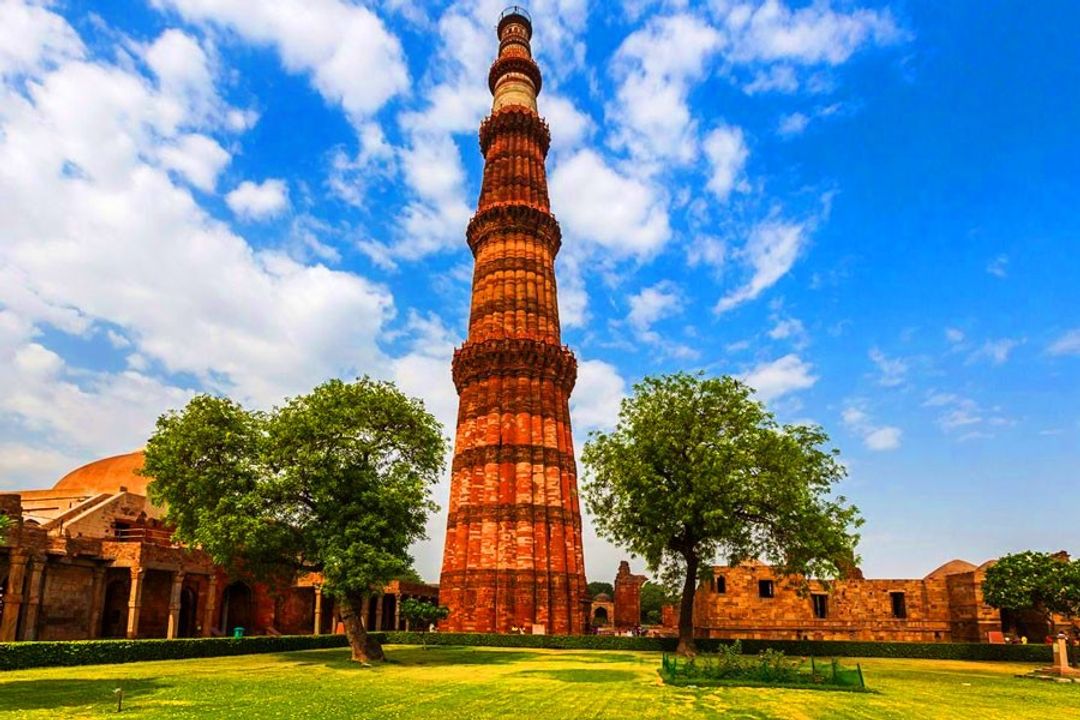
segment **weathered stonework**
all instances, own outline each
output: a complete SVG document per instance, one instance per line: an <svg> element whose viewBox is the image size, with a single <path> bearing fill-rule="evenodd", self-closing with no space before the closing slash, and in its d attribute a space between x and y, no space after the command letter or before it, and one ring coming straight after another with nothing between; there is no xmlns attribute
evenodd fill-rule
<svg viewBox="0 0 1080 720"><path fill-rule="evenodd" d="M494 98L492 114L480 125L479 140L486 164L477 211L465 234L475 259L469 334L465 344L453 354L453 378L460 398L446 538L439 599L451 612L439 626L451 631L504 632L541 625L548 634L583 633L588 612L577 484L568 402L576 377L576 359L561 343L554 264L562 240L558 224L550 210L544 163L551 136L535 105L543 79L530 53L531 23L522 13L510 12L499 22L500 51L488 77Z"/></svg>
<svg viewBox="0 0 1080 720"><path fill-rule="evenodd" d="M636 627L641 625L641 588L647 580L646 576L631 574L628 561L621 561L613 586L614 590L614 625L617 630Z"/></svg>

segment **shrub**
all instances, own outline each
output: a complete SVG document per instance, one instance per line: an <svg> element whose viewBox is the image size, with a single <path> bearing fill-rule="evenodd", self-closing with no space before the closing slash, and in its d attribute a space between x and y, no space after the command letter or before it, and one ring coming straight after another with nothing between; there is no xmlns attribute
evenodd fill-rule
<svg viewBox="0 0 1080 720"><path fill-rule="evenodd" d="M56 641L0 643L0 670L9 670L49 666L67 666L223 656L343 647L348 645L345 635L321 635L317 636L269 636L234 638L189 638L171 639Z"/></svg>

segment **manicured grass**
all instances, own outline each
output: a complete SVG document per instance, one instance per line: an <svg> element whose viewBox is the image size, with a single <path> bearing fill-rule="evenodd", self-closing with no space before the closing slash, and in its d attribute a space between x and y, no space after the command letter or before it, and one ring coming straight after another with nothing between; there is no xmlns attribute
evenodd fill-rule
<svg viewBox="0 0 1080 720"><path fill-rule="evenodd" d="M126 693L124 718L496 718L559 720L563 718L836 718L953 718L1080 719L1080 686L1017 679L1012 676L1032 669L1029 665L954 661L859 659L874 694L860 694L756 688L682 688L664 685L658 676L659 653L522 649L389 646L390 663L363 669L347 661L348 651L340 649L205 659L26 670L0 673L0 718L116 717L113 689L121 685Z"/></svg>

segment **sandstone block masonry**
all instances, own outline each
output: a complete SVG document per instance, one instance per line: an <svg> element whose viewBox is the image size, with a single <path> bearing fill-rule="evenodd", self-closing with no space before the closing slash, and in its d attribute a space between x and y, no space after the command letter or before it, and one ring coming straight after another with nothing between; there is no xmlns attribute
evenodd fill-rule
<svg viewBox="0 0 1080 720"><path fill-rule="evenodd" d="M559 226L550 210L544 162L551 141L547 126L537 113L536 97L541 88L541 74L531 55L532 24L524 11L514 8L504 14L498 26L499 54L488 74L494 99L492 113L481 125L479 137L485 166L477 212L467 228L467 241L475 259L468 340L453 355L453 377L460 398L446 537L439 598L451 613L439 626L451 631L504 632L540 626L549 634L583 633L588 612L577 485L568 401L576 379L576 359L561 343L554 264L561 241Z"/></svg>

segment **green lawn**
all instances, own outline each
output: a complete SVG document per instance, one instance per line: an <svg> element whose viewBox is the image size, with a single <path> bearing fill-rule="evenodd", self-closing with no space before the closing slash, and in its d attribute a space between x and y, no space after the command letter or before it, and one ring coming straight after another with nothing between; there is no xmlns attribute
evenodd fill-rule
<svg viewBox="0 0 1080 720"><path fill-rule="evenodd" d="M123 686L126 695L124 716L135 718L472 718L511 717L520 720L574 718L844 718L1031 718L1037 720L1080 718L1080 686L1015 679L1014 674L1032 669L1024 665L951 661L860 659L873 694L749 688L692 689L664 686L658 678L659 655L653 653L465 648L388 647L389 663L365 670L347 661L347 650L339 649L210 659L0 672L0 718L115 717L114 687Z"/></svg>

